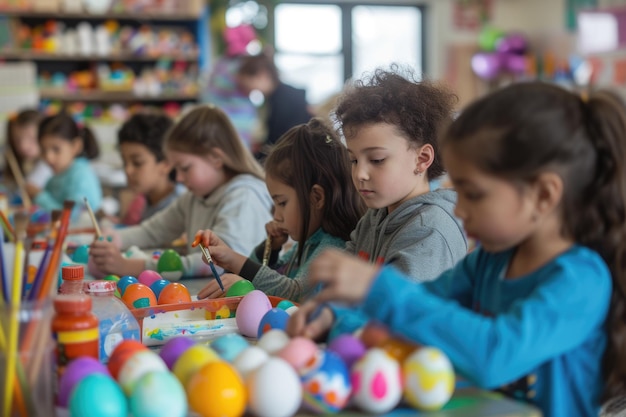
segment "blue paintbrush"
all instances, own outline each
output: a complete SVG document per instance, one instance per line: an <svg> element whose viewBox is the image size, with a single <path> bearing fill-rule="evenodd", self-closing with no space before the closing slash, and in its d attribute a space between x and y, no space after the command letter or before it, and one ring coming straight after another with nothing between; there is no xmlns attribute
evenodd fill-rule
<svg viewBox="0 0 626 417"><path fill-rule="evenodd" d="M192 244L192 247L199 246L202 252L206 258L210 268L221 290L224 291L224 287L220 277L216 269L208 248L204 247L200 241L200 237L197 237Z"/></svg>

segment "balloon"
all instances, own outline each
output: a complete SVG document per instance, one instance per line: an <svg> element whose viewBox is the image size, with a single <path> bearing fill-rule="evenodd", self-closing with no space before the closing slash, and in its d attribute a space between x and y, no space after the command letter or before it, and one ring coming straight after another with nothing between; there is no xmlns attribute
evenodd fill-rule
<svg viewBox="0 0 626 417"><path fill-rule="evenodd" d="M505 54L500 56L503 63L504 68L509 71L515 74L522 74L526 73L527 69L527 58L523 55L509 54Z"/></svg>
<svg viewBox="0 0 626 417"><path fill-rule="evenodd" d="M496 51L500 53L507 54L515 54L522 55L526 52L527 48L527 41L525 37L521 34L517 33L511 33L499 39L496 45Z"/></svg>
<svg viewBox="0 0 626 417"><path fill-rule="evenodd" d="M499 40L503 38L504 34L501 30L494 28L490 27L486 27L480 32L478 42L481 49L485 51L490 52L495 51L497 45Z"/></svg>
<svg viewBox="0 0 626 417"><path fill-rule="evenodd" d="M489 80L497 77L502 67L501 56L495 53L487 53L481 52L473 55L471 62L471 66L476 75L482 79Z"/></svg>

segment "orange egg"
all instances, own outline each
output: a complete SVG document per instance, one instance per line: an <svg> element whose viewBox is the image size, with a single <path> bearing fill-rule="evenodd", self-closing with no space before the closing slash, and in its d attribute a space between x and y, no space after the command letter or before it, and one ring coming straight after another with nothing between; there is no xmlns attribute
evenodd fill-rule
<svg viewBox="0 0 626 417"><path fill-rule="evenodd" d="M138 341L131 339L126 339L117 345L111 355L107 366L114 379L117 379L120 370L129 358L138 352L148 350L148 348Z"/></svg>
<svg viewBox="0 0 626 417"><path fill-rule="evenodd" d="M406 358L418 348L418 345L412 343L404 340L399 339L394 337L387 340L380 346L387 354L393 358L401 364L405 361Z"/></svg>
<svg viewBox="0 0 626 417"><path fill-rule="evenodd" d="M245 410L247 397L245 386L241 378L235 369L229 364L225 362L219 361L217 362L211 362L202 367L190 380L187 389L189 404L192 410L204 417L237 417L242 416Z"/></svg>
<svg viewBox="0 0 626 417"><path fill-rule="evenodd" d="M385 343L391 336L389 332L386 327L380 324L369 322L364 328L361 333L360 338L363 343L367 348L378 347Z"/></svg>
<svg viewBox="0 0 626 417"><path fill-rule="evenodd" d="M174 282L169 284L162 289L158 300L158 304L173 304L186 303L191 302L191 297L188 290L184 285L179 283Z"/></svg>
<svg viewBox="0 0 626 417"><path fill-rule="evenodd" d="M140 283L134 283L127 286L122 297L122 299L129 309L133 309L153 306L157 305L155 294L148 286Z"/></svg>

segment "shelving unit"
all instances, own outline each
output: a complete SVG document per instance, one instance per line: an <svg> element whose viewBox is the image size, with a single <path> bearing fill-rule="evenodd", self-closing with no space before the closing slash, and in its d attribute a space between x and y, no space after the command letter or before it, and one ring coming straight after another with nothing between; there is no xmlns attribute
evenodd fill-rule
<svg viewBox="0 0 626 417"><path fill-rule="evenodd" d="M135 101L152 102L181 101L195 101L198 97L197 95L185 94L161 94L157 96L142 95L138 95L131 92L99 91L95 90L81 91L70 93L63 91L41 89L39 93L41 99L64 101L65 102L79 101L92 102L137 102Z"/></svg>
<svg viewBox="0 0 626 417"><path fill-rule="evenodd" d="M51 53L32 51L14 51L8 50L0 52L0 57L6 60L20 60L43 61L55 61L78 62L99 62L121 61L128 62L155 62L161 60L192 62L198 62L199 56L175 55L145 56L139 55L135 55L128 53L117 53L104 56L96 55L63 54L55 53Z"/></svg>

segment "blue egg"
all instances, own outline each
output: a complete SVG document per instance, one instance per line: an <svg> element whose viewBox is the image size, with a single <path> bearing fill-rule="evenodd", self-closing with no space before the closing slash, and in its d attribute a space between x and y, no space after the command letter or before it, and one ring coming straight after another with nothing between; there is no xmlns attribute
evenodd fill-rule
<svg viewBox="0 0 626 417"><path fill-rule="evenodd" d="M220 357L225 360L232 363L237 355L249 346L249 342L244 337L237 333L230 333L213 340L210 346L213 350L217 352Z"/></svg>
<svg viewBox="0 0 626 417"><path fill-rule="evenodd" d="M313 367L310 371L301 376L301 380L303 389L303 404L306 408L318 413L328 414L337 412L346 406L351 392L351 385L348 368L345 363L336 353L327 350L321 352L317 367Z"/></svg>
<svg viewBox="0 0 626 417"><path fill-rule="evenodd" d="M72 391L69 402L69 409L71 417L119 417L128 415L128 406L126 398L122 390L119 386L111 377L101 374L94 373L83 378L75 387Z"/></svg>
<svg viewBox="0 0 626 417"><path fill-rule="evenodd" d="M265 314L262 318L259 324L257 337L259 338L268 331L272 329L286 330L288 320L290 316L285 310L278 308L273 308L268 311Z"/></svg>
<svg viewBox="0 0 626 417"><path fill-rule="evenodd" d="M89 245L81 245L77 247L73 253L71 258L73 262L82 264L86 264L88 263L89 255Z"/></svg>
<svg viewBox="0 0 626 417"><path fill-rule="evenodd" d="M132 276L126 275L119 279L117 283L117 287L119 291L122 297L128 285L139 282L137 278Z"/></svg>
<svg viewBox="0 0 626 417"><path fill-rule="evenodd" d="M171 373L167 371L152 371L144 375L137 381L130 397L130 407L133 417L186 417L188 409L186 394L179 380Z"/></svg>
<svg viewBox="0 0 626 417"><path fill-rule="evenodd" d="M288 300L283 300L279 302L276 307L283 310L286 310L295 305L294 303Z"/></svg>
<svg viewBox="0 0 626 417"><path fill-rule="evenodd" d="M170 284L170 280L160 279L155 281L150 285L150 287L155 294L157 301L158 299L160 294L164 287Z"/></svg>

